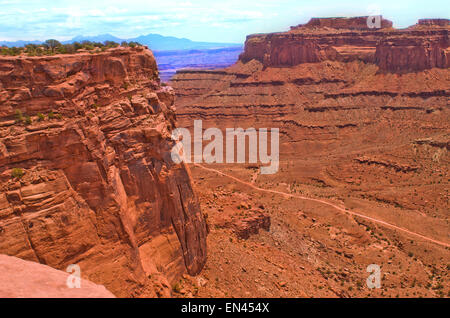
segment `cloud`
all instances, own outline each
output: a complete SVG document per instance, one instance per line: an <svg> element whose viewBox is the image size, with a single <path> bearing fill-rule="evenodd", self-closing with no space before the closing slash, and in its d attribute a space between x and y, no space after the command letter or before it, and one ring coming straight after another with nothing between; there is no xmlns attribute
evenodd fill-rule
<svg viewBox="0 0 450 318"><path fill-rule="evenodd" d="M88 12L88 16L99 17L106 16L106 12L104 11L102 11L98 9L92 9L94 10L89 10Z"/></svg>
<svg viewBox="0 0 450 318"><path fill-rule="evenodd" d="M332 0L317 0L313 1L297 0L145 0L68 0L64 1L44 0L0 0L0 39L38 39L70 37L81 34L90 35L109 33L123 37L132 37L151 32L200 40L215 41L219 38L225 41L242 41L248 33L265 32L286 30L291 25L303 23L312 16L321 15L342 15L360 13L365 10L374 0L361 0L357 2L344 0L337 4ZM377 4L381 7L383 15L399 19L402 24L414 23L416 18L422 16L442 16L443 8L449 8L445 0L429 0L425 3L417 0L377 0Z"/></svg>

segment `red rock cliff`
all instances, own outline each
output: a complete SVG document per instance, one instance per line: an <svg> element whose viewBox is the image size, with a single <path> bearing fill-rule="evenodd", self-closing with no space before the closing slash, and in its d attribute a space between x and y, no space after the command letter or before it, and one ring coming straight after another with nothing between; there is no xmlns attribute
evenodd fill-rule
<svg viewBox="0 0 450 318"><path fill-rule="evenodd" d="M170 135L175 123L172 88L160 86L155 59L149 50L140 47L133 49L112 49L102 53L32 57L0 58L0 252L63 270L70 264L77 264L81 267L82 277L105 286L117 296L170 296L169 284L185 272L196 274L201 270L206 258L206 226L197 198L192 189L190 173L186 166L173 164L170 155L171 144Z"/></svg>
<svg viewBox="0 0 450 318"><path fill-rule="evenodd" d="M360 17L355 17L347 18L343 17L337 18L311 18L309 22L305 24L301 24L297 26L290 28L293 30L303 28L321 28L346 29L367 29L368 27L367 22L369 18L368 16L364 16ZM388 28L392 27L393 23L391 21L384 19L380 15L380 28Z"/></svg>
<svg viewBox="0 0 450 318"><path fill-rule="evenodd" d="M450 64L449 55L449 30L448 21L444 23L446 19L423 19L416 25L406 29L393 29L390 21L382 19L381 29L371 29L364 25L364 17L360 18L342 18L312 19L309 23L292 28L290 32L252 35L247 37L244 54L243 52L239 59L245 63L253 59L257 60L263 63L265 67L293 66L304 63L318 62L327 60L342 61L359 60L376 64L384 72L410 72L433 68L448 68Z"/></svg>

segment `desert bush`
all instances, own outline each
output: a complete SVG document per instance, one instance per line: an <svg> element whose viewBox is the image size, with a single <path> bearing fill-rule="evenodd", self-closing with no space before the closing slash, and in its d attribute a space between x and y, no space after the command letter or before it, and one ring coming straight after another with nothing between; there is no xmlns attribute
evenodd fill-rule
<svg viewBox="0 0 450 318"><path fill-rule="evenodd" d="M24 173L23 169L19 168L13 168L11 174L13 178L17 178L18 179L22 178L25 173Z"/></svg>
<svg viewBox="0 0 450 318"><path fill-rule="evenodd" d="M173 287L174 288L172 288L174 292L179 293L180 293L180 292L182 288L181 289L181 285L178 281Z"/></svg>
<svg viewBox="0 0 450 318"><path fill-rule="evenodd" d="M141 46L138 42L132 41L128 43L128 46L132 48L139 46Z"/></svg>
<svg viewBox="0 0 450 318"><path fill-rule="evenodd" d="M112 41L105 41L104 43L105 47L112 48L118 47L120 45L116 42Z"/></svg>
<svg viewBox="0 0 450 318"><path fill-rule="evenodd" d="M49 39L45 41L43 45L47 48L53 53L54 52L56 48L60 47L63 45L57 40L53 39Z"/></svg>
<svg viewBox="0 0 450 318"><path fill-rule="evenodd" d="M16 122L18 123L22 123L26 120L25 119L21 110L17 109L16 112Z"/></svg>

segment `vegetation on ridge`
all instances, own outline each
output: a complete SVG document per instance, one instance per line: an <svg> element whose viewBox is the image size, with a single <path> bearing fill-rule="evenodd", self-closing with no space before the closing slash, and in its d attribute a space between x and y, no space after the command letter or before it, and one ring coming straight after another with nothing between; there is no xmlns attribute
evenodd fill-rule
<svg viewBox="0 0 450 318"><path fill-rule="evenodd" d="M7 46L0 47L0 55L9 56L16 56L24 54L28 56L46 56L58 54L72 54L84 51L93 52L104 51L110 48L120 47L118 46L127 47L132 47L143 46L137 42L128 42L124 41L120 44L113 41L97 42L88 41L76 42L69 44L63 44L54 39L50 39L40 44L28 44L23 47L5 47Z"/></svg>
<svg viewBox="0 0 450 318"><path fill-rule="evenodd" d="M15 117L16 117L16 123L19 124L31 125L33 122L33 118L29 115L23 114L21 110L17 109ZM51 110L47 115L47 119L49 120L56 119L62 119L62 115L58 113L56 114ZM38 114L37 112L37 121L40 122L45 121L46 117L43 113L39 112Z"/></svg>

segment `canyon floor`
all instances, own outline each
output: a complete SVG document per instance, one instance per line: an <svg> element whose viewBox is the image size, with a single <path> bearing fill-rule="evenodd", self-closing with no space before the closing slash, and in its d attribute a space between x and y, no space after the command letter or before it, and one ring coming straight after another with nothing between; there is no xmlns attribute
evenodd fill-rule
<svg viewBox="0 0 450 318"><path fill-rule="evenodd" d="M185 275L173 289L175 296L184 297L448 297L450 293L448 275L450 264L449 247L437 244L411 234L344 213L321 203L262 192L212 171L208 171L198 166L191 166L195 187L199 194L202 210L207 216L209 226L207 263L202 273L197 278ZM253 167L221 165L207 165L206 169L215 169L261 188L326 200L366 216L385 221L416 233L445 242L448 235L448 221L438 216L431 218L426 216L427 211L416 211L399 206L393 207L392 202L375 199L375 189L368 189L361 185L359 191L354 191L355 185L332 176L317 178L316 183L291 182L312 176L319 172L317 159L305 160L289 159L281 163L281 171L275 178L259 176ZM370 274L366 270L371 263L381 266L381 289L369 289L365 282ZM268 231L254 219L269 217L271 225ZM415 188L419 193L435 186L425 185ZM439 191L446 191L443 185Z"/></svg>

